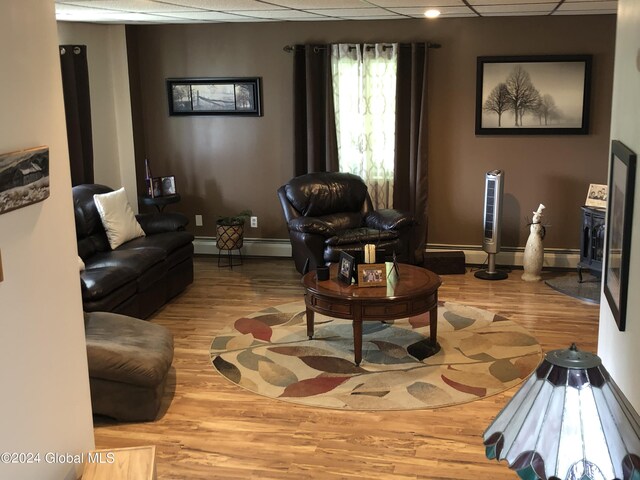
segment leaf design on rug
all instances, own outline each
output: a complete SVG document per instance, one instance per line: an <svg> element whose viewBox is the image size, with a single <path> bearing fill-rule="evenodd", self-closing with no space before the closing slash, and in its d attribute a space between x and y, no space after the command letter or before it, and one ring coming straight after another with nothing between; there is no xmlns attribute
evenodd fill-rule
<svg viewBox="0 0 640 480"><path fill-rule="evenodd" d="M430 316L428 312L415 316L409 317L409 324L413 327L411 328L415 329L427 326L430 324Z"/></svg>
<svg viewBox="0 0 640 480"><path fill-rule="evenodd" d="M224 360L220 356L216 356L213 360L212 363L217 370L224 376L234 383L240 382L242 376L240 370L234 365Z"/></svg>
<svg viewBox="0 0 640 480"><path fill-rule="evenodd" d="M486 339L494 345L511 347L532 346L538 344L537 340L532 336L522 332L508 331L496 332L478 332L479 335L483 335Z"/></svg>
<svg viewBox="0 0 640 480"><path fill-rule="evenodd" d="M384 352L387 355L394 358L401 359L407 357L407 353L406 349L394 343L384 341L376 340L370 340L370 342L376 345L380 351Z"/></svg>
<svg viewBox="0 0 640 480"><path fill-rule="evenodd" d="M502 389L506 386L495 377L486 373L479 371L471 370L459 370L450 365L441 375L442 380L453 388L463 392L479 396L485 396L488 389Z"/></svg>
<svg viewBox="0 0 640 480"><path fill-rule="evenodd" d="M482 336L473 333L467 337L462 339L459 344L459 349L465 356L469 357L483 353L490 349L492 347L492 343Z"/></svg>
<svg viewBox="0 0 640 480"><path fill-rule="evenodd" d="M467 328L475 323L475 319L462 316L457 314L450 311L446 311L448 312L444 312L443 317L455 330L461 330Z"/></svg>
<svg viewBox="0 0 640 480"><path fill-rule="evenodd" d="M254 318L248 318L244 317L237 320L234 324L234 328L241 333L246 334L252 334L254 338L269 342L272 334L272 330L269 326Z"/></svg>
<svg viewBox="0 0 640 480"><path fill-rule="evenodd" d="M527 377L537 367L540 362L540 356L537 352L536 354L529 355L519 358L515 361L515 365L519 372L519 377L523 379Z"/></svg>
<svg viewBox="0 0 640 480"><path fill-rule="evenodd" d="M430 383L417 381L407 387L407 391L415 398L423 402L428 405L438 404L438 405L450 403L452 399L451 395L444 390Z"/></svg>
<svg viewBox="0 0 640 480"><path fill-rule="evenodd" d="M279 397L307 397L326 393L334 389L352 377L341 377L319 376L311 379L306 379L293 384L289 385Z"/></svg>
<svg viewBox="0 0 640 480"><path fill-rule="evenodd" d="M266 315L262 315L254 317L253 318L269 326L274 326L284 324L288 322L292 317L292 313L287 313L279 312L277 313L270 313Z"/></svg>
<svg viewBox="0 0 640 480"><path fill-rule="evenodd" d="M232 339L236 337L235 336L225 335L223 336L219 336L215 338L212 342L211 346L211 350L219 351L223 351L227 350L228 346L228 342Z"/></svg>
<svg viewBox="0 0 640 480"><path fill-rule="evenodd" d="M329 356L301 356L300 360L313 369L323 372L337 374L353 374L360 373L364 371L362 368L356 366L352 361L337 357Z"/></svg>
<svg viewBox="0 0 640 480"><path fill-rule="evenodd" d="M287 368L272 362L259 361L258 366L258 370L261 377L270 384L281 387L285 387L298 381L297 376Z"/></svg>
<svg viewBox="0 0 640 480"><path fill-rule="evenodd" d="M284 346L280 347L269 347L268 349L269 351L283 355L298 357L307 356L315 356L313 355L322 356L324 355L329 356L333 355L331 351L315 347L307 346Z"/></svg>
<svg viewBox="0 0 640 480"><path fill-rule="evenodd" d="M253 335L249 334L244 334L246 335L241 335L234 337L228 342L226 347L228 351L242 349L244 349L254 344L255 339L254 339Z"/></svg>
<svg viewBox="0 0 640 480"><path fill-rule="evenodd" d="M495 377L504 383L510 382L520 377L520 370L513 364L507 359L501 359L492 363L489 368L489 372Z"/></svg>
<svg viewBox="0 0 640 480"><path fill-rule="evenodd" d="M256 354L251 350L246 350L239 353L237 357L238 363L244 367L250 370L257 371L258 369L259 362L272 362L271 360L264 356Z"/></svg>
<svg viewBox="0 0 640 480"><path fill-rule="evenodd" d="M480 397L485 396L487 389L482 387L475 387L467 385L462 384L448 378L443 375L441 377L444 382L451 387L461 392L471 394Z"/></svg>

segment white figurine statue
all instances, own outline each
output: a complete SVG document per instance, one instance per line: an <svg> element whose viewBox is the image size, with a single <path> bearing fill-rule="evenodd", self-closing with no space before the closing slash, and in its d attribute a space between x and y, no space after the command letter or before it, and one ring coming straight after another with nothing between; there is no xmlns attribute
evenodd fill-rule
<svg viewBox="0 0 640 480"><path fill-rule="evenodd" d="M544 251L543 248L544 228L541 221L545 207L543 204L540 204L536 212L533 212L533 218L530 227L530 234L527 241L524 253L524 258L523 262L524 272L521 278L525 281L540 281L543 262Z"/></svg>

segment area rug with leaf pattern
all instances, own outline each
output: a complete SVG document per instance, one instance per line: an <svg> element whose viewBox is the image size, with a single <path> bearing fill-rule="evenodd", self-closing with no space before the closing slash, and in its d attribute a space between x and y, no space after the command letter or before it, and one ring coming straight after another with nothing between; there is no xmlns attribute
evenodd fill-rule
<svg viewBox="0 0 640 480"><path fill-rule="evenodd" d="M468 402L504 391L520 383L536 368L542 357L541 347L535 338L523 328L504 317L485 310L449 302L440 303L438 310L438 339L441 349L437 354L425 358L430 319L428 314L387 322L364 322L363 327L363 360L360 366L354 365L352 322L315 314L315 337L309 341L306 332L305 302L295 302L262 310L236 320L231 328L219 334L213 341L211 347L212 365L228 380L255 393L280 400L317 407L358 410L403 410L440 407Z"/></svg>

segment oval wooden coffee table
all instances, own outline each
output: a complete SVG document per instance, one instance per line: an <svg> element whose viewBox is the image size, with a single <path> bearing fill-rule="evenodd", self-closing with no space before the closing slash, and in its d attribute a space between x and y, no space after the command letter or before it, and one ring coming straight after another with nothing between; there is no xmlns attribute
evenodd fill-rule
<svg viewBox="0 0 640 480"><path fill-rule="evenodd" d="M392 320L430 312L430 342L434 355L439 349L437 342L437 309L438 291L441 281L438 275L423 268L405 264L399 264L399 277L393 272L389 275L392 264L387 262L387 285L376 287L360 287L343 283L337 279L337 263L330 266L330 280L318 281L315 270L303 275L302 282L305 289L307 332L310 340L314 336L314 312L336 318L353 320L354 355L355 365L359 365L362 359L362 322Z"/></svg>

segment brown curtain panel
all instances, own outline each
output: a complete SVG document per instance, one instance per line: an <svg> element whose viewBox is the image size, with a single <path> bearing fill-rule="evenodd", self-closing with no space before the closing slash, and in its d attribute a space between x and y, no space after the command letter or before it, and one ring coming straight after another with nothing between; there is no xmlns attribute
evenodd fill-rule
<svg viewBox="0 0 640 480"><path fill-rule="evenodd" d="M87 63L87 50L85 45L60 45L60 51L61 67L69 152L72 186L88 183L94 183L92 134L88 68Z"/></svg>
<svg viewBox="0 0 640 480"><path fill-rule="evenodd" d="M313 172L338 171L338 157L331 69L330 49L328 45L296 45L294 49L294 123L295 163L294 170L295 176Z"/></svg>
<svg viewBox="0 0 640 480"><path fill-rule="evenodd" d="M422 263L427 239L428 201L427 140L427 101L428 47L426 43L414 43L410 44L403 44L399 47L397 72L396 115L396 151L394 177L394 208L411 212L418 221L414 242L414 255L416 264Z"/></svg>

